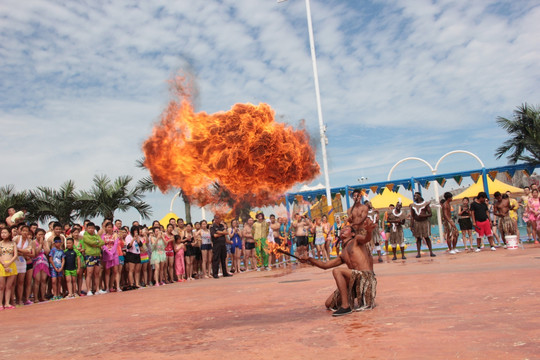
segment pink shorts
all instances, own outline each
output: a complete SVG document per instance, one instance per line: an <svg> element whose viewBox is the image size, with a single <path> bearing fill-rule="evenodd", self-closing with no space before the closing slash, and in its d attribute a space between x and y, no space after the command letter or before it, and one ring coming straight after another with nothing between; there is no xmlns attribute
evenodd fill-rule
<svg viewBox="0 0 540 360"><path fill-rule="evenodd" d="M487 220L482 222L476 221L475 229L479 237L486 236L492 236L491 224L488 218Z"/></svg>

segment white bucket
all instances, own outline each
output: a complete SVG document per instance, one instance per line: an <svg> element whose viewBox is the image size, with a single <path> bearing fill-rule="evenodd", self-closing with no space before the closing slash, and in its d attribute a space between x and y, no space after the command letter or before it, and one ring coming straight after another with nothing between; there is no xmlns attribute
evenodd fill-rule
<svg viewBox="0 0 540 360"><path fill-rule="evenodd" d="M505 237L507 245L507 249L513 250L518 249L518 246L519 242L517 238L517 235L507 235Z"/></svg>

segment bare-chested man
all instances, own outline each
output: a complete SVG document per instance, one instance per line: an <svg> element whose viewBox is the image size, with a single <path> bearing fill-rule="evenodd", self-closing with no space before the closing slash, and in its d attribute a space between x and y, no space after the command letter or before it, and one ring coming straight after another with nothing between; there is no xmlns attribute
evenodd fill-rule
<svg viewBox="0 0 540 360"><path fill-rule="evenodd" d="M381 254L381 246L382 238L380 233L379 222L379 214L377 210L373 209L372 203L368 201L365 203L368 208L368 215L367 215L375 227L372 233L372 238L370 244L376 249L378 256L378 262L382 264L383 260Z"/></svg>
<svg viewBox="0 0 540 360"><path fill-rule="evenodd" d="M280 234L280 229L281 225L279 221L276 221L276 218L274 214L271 214L269 218L270 222L269 226L272 231L273 241L276 245L281 245L282 239L281 235ZM275 255L274 251L270 252L270 266L274 266L279 267L277 263L276 253Z"/></svg>
<svg viewBox="0 0 540 360"><path fill-rule="evenodd" d="M255 241L253 235L253 231L252 229L254 222L253 218L249 217L243 228L243 233L242 235L245 242L244 247L245 247L244 256L244 264L247 270L255 270L257 261L256 262L255 249Z"/></svg>
<svg viewBox="0 0 540 360"><path fill-rule="evenodd" d="M343 227L341 233L343 241L343 247L340 256L327 262L325 262L303 255L299 261L310 264L318 267L322 269L327 269L334 268L332 272L338 288L326 301L325 304L328 309L335 310L332 316L340 316L348 314L353 311L360 311L371 309L375 306L375 300L377 280L373 271L373 264L372 257L368 250L366 245L371 239L371 234L373 230L373 224L368 220L357 234L353 227L349 225ZM337 267L342 264L346 264L348 268L342 267Z"/></svg>
<svg viewBox="0 0 540 360"><path fill-rule="evenodd" d="M23 215L27 212L24 210L18 212L12 207L8 209L8 217L5 219L8 226L9 227L23 223L25 219ZM17 216L13 215L17 214Z"/></svg>
<svg viewBox="0 0 540 360"><path fill-rule="evenodd" d="M432 250L432 243L430 238L431 234L431 227L430 220L432 213L429 202L424 201L424 200L419 192L415 192L414 197L414 203L410 204L411 216L411 228L413 235L417 240L416 242L417 248L417 258L421 258L421 253L422 240L424 238L430 252L430 257L436 257Z"/></svg>
<svg viewBox="0 0 540 360"><path fill-rule="evenodd" d="M514 225L514 221L510 218L510 210L514 210L514 206L510 204L510 200L508 194L503 195L498 191L494 193L495 202L494 205L494 215L498 217L499 219L498 225L504 245L504 248L507 248L506 235L516 235L516 229Z"/></svg>
<svg viewBox="0 0 540 360"><path fill-rule="evenodd" d="M358 234L361 228L368 215L369 208L361 202L362 198L362 194L360 190L357 189L352 192L352 198L354 202L351 208L349 208L347 212L348 214L348 218L349 222L355 230Z"/></svg>
<svg viewBox="0 0 540 360"><path fill-rule="evenodd" d="M300 256L306 253L308 248L308 239L307 228L311 226L309 220L297 213L295 215L295 219L291 225L294 229L296 239L297 251L298 255Z"/></svg>
<svg viewBox="0 0 540 360"><path fill-rule="evenodd" d="M452 218L451 211L451 203L453 196L450 192L445 192L444 197L445 201L442 205L443 221L445 236L449 250L449 254L455 254L458 252L456 248L459 233L455 224Z"/></svg>

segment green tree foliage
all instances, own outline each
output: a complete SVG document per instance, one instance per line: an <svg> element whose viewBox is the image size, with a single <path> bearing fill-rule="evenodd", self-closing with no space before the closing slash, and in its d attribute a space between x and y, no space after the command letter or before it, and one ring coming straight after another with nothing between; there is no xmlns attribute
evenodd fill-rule
<svg viewBox="0 0 540 360"><path fill-rule="evenodd" d="M29 191L23 191L19 192L15 190L15 186L10 184L11 185L0 186L0 211L1 221L5 220L8 216L8 209L12 207L18 211L22 209L26 209L30 214L26 217L30 220L37 220L33 217L34 209L34 205L32 195Z"/></svg>
<svg viewBox="0 0 540 360"><path fill-rule="evenodd" d="M143 219L149 219L152 214L150 206L143 201L145 190L137 186L130 187L133 178L130 176L120 176L113 181L105 175L96 175L93 180L93 185L90 190L82 191L80 195L81 206L80 215L83 217L96 217L113 218L116 211L125 212L132 208L140 214Z"/></svg>
<svg viewBox="0 0 540 360"><path fill-rule="evenodd" d="M75 184L73 180L68 180L60 186L58 190L48 187L39 186L36 190L29 192L32 194L34 203L34 209L33 214L36 219L40 221L47 221L54 218L63 224L70 224L74 223L80 211L81 202L75 188Z"/></svg>
<svg viewBox="0 0 540 360"><path fill-rule="evenodd" d="M518 161L522 161L534 163L540 163L540 107L529 105L526 103L518 107L514 111L512 119L498 117L496 121L499 126L506 130L510 137L496 151L495 155L497 160L507 153L511 153L507 157L510 163L514 164Z"/></svg>

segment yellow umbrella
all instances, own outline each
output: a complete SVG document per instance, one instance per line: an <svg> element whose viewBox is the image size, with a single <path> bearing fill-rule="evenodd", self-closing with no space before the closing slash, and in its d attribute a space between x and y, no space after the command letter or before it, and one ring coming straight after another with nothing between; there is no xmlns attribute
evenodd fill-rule
<svg viewBox="0 0 540 360"><path fill-rule="evenodd" d="M391 191L386 188L385 187L382 193L375 196L369 200L372 204L373 208L378 209L388 208L390 204L396 205L400 198L402 203L403 207L409 206L413 202L412 200L397 192Z"/></svg>
<svg viewBox="0 0 540 360"><path fill-rule="evenodd" d="M180 217L174 213L170 212L164 216L159 222L160 222L160 224L166 228L169 223L169 220L172 218L178 219Z"/></svg>
<svg viewBox="0 0 540 360"><path fill-rule="evenodd" d="M487 180L488 184L489 194L492 195L498 191L502 193L509 191L513 194L519 194L523 192L522 189L505 183L496 179L492 181L488 176ZM480 177L477 182L472 185L461 193L453 197L453 200L459 200L467 197L471 199L477 196L479 192L484 192L483 177Z"/></svg>

